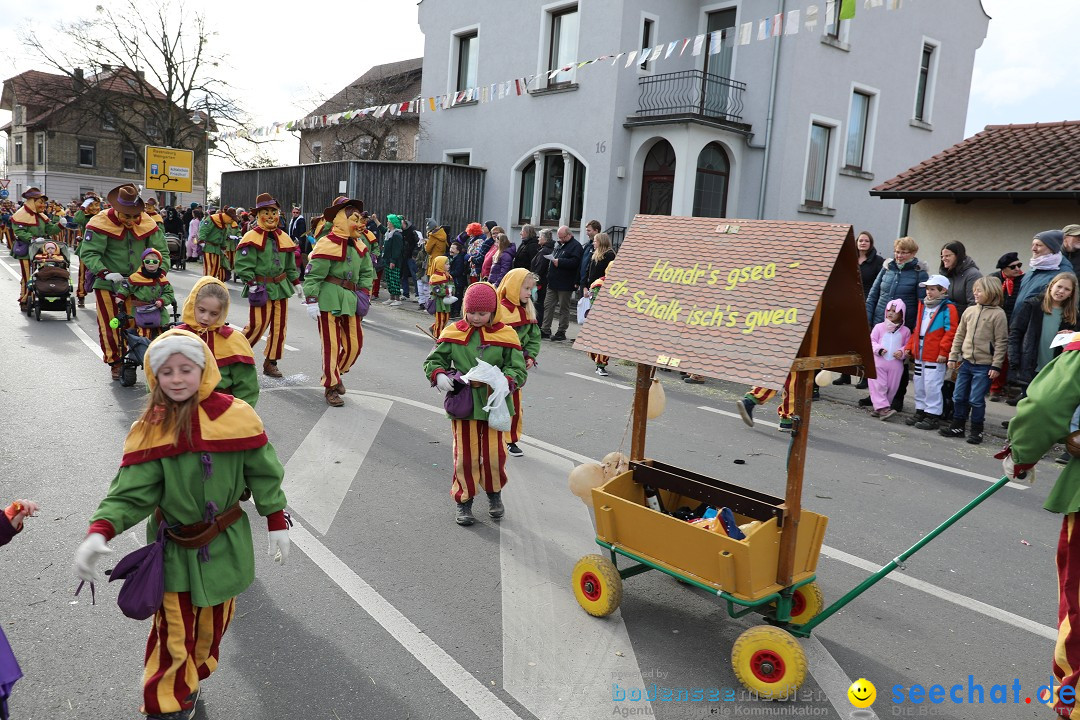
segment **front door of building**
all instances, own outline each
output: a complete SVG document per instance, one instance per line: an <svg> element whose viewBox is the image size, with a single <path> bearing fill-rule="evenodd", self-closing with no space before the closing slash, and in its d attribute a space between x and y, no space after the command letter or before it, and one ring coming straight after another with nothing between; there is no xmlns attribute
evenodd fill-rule
<svg viewBox="0 0 1080 720"><path fill-rule="evenodd" d="M706 50L704 54L704 74L701 91L703 102L703 111L706 116L722 118L732 113L730 105L730 86L728 82L732 75L733 47L736 13L736 9L728 9L707 14ZM715 31L722 31L721 48L713 47Z"/></svg>

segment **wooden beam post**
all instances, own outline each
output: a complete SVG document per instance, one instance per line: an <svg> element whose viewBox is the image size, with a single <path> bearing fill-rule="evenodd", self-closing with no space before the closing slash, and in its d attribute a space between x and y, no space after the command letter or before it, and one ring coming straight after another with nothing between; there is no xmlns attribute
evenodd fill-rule
<svg viewBox="0 0 1080 720"><path fill-rule="evenodd" d="M645 456L645 443L647 422L648 400L652 379L652 366L638 363L637 368L632 420L632 436L630 454L630 460L643 460Z"/></svg>

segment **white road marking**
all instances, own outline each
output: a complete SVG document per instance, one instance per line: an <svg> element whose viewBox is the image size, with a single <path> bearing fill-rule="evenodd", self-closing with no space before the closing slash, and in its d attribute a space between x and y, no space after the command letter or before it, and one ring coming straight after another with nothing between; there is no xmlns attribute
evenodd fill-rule
<svg viewBox="0 0 1080 720"><path fill-rule="evenodd" d="M293 543L319 567L369 615L385 629L401 646L418 660L446 687L452 692L481 720L522 720L510 708L384 598L300 524L296 522L289 532Z"/></svg>
<svg viewBox="0 0 1080 720"><path fill-rule="evenodd" d="M290 345L283 343L283 345L284 349L295 352L299 352L299 348L294 347Z"/></svg>
<svg viewBox="0 0 1080 720"><path fill-rule="evenodd" d="M896 570L886 576L890 580L924 592L961 607L966 610L971 610L1050 640L1057 639L1057 630L1018 615L910 576ZM874 573L882 566L823 544L821 554L825 556Z"/></svg>
<svg viewBox="0 0 1080 720"><path fill-rule="evenodd" d="M598 717L603 697L610 696L612 682L625 689L645 688L645 683L624 622L618 610L601 622L582 611L569 587L569 568L581 557L598 551L592 539L590 512L577 497L566 491L564 480L575 462L532 448L524 457L512 459L508 466L512 486L510 514L500 524L503 651L503 685L523 706L541 720ZM651 714L651 702L618 702L636 714ZM527 512L516 512L515 508L527 508Z"/></svg>
<svg viewBox="0 0 1080 720"><path fill-rule="evenodd" d="M706 406L698 406L698 409L734 418L742 421L741 415L735 412L732 412ZM761 425L776 429L780 428L778 422L771 422L755 418L755 426Z"/></svg>
<svg viewBox="0 0 1080 720"><path fill-rule="evenodd" d="M582 379L610 386L625 390L633 390L633 387L615 382L601 379L597 377L592 377L587 375L574 372L566 372L565 374Z"/></svg>
<svg viewBox="0 0 1080 720"><path fill-rule="evenodd" d="M81 329L76 323L68 323L67 325L76 336L97 356L99 360L103 360L103 353L98 343L88 336L86 332Z"/></svg>
<svg viewBox="0 0 1080 720"><path fill-rule="evenodd" d="M343 408L328 408L287 462L282 488L289 500L289 505L322 535L327 533L347 493L392 405L389 400L367 397L351 397ZM346 436L349 442L340 442Z"/></svg>
<svg viewBox="0 0 1080 720"><path fill-rule="evenodd" d="M807 658L808 669L838 714L842 718L852 711L847 694L852 682L850 678L816 636L799 639ZM878 715L869 707L857 716L861 720L878 720Z"/></svg>
<svg viewBox="0 0 1080 720"><path fill-rule="evenodd" d="M889 454L888 457L908 462L933 468L954 474L981 480L991 484L998 482L1001 477L992 477L954 468L933 462L900 454ZM1025 490L1031 486L1025 484L1013 482L1010 482L1005 485L1014 489Z"/></svg>

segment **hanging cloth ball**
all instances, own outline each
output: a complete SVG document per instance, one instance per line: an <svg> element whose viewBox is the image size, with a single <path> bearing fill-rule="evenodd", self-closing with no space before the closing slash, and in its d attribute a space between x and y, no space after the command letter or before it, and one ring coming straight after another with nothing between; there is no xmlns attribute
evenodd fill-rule
<svg viewBox="0 0 1080 720"><path fill-rule="evenodd" d="M826 387L831 385L840 378L841 374L828 370L821 370L815 377L815 382L818 387Z"/></svg>
<svg viewBox="0 0 1080 720"><path fill-rule="evenodd" d="M609 480L629 470L629 460L622 452L615 451L604 456L601 463L603 468L605 480Z"/></svg>
<svg viewBox="0 0 1080 720"><path fill-rule="evenodd" d="M654 419L662 415L666 407L666 396L662 385L659 380L654 378L648 393L647 419Z"/></svg>
<svg viewBox="0 0 1080 720"><path fill-rule="evenodd" d="M592 501L591 490L602 485L606 481L604 469L599 463L586 463L575 467L570 471L568 484L571 492L577 496L587 505L591 505Z"/></svg>

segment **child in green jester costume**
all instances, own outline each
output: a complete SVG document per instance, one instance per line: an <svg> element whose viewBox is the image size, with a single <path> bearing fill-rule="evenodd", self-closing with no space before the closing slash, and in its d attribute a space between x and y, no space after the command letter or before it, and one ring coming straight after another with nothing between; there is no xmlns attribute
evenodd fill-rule
<svg viewBox="0 0 1080 720"><path fill-rule="evenodd" d="M204 275L214 277L224 282L228 279L228 274L231 269L226 254L232 247L229 235L235 233L237 225L236 210L231 207L225 207L220 212L212 214L200 224L198 237L199 243L203 245Z"/></svg>
<svg viewBox="0 0 1080 720"><path fill-rule="evenodd" d="M1080 592L1077 581L1080 576L1080 464L1080 450L1074 437L1080 412L1080 333L1059 336L1065 343L1063 352L1040 371L1027 387L1027 397L1018 404L1016 417L1009 423L1008 444L996 457L1003 459L1005 474L1013 479L1025 475L1028 482L1034 482L1034 466L1055 443L1065 442L1071 457L1055 483L1044 505L1046 510L1064 515L1057 551L1058 603L1058 635L1053 656L1054 693L1052 698L1039 697L1061 717L1080 719L1080 711L1072 699L1059 697L1059 690L1066 686L1074 691L1080 678L1080 664L1074 661L1080 654L1080 628L1074 621L1080 614Z"/></svg>
<svg viewBox="0 0 1080 720"><path fill-rule="evenodd" d="M135 308L152 305L158 308L160 326L155 328L136 326L136 330L140 336L152 339L169 326L169 307L176 304L174 291L162 265L162 256L156 248L147 248L142 255L142 267L120 284L117 290L118 302L124 303L127 315L134 317L136 312Z"/></svg>

